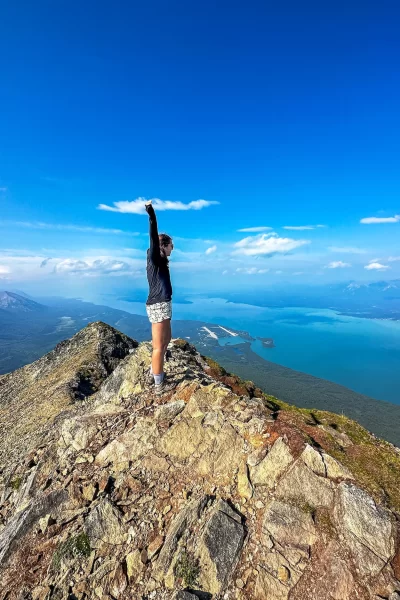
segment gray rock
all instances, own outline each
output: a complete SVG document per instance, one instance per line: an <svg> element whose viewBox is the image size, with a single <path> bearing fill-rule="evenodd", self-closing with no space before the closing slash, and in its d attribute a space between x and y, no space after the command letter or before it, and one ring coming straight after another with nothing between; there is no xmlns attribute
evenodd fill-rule
<svg viewBox="0 0 400 600"><path fill-rule="evenodd" d="M338 461L326 453L322 453L322 454L326 468L327 477L335 479L341 478L342 479L354 479L353 475L348 468L343 465Z"/></svg>
<svg viewBox="0 0 400 600"><path fill-rule="evenodd" d="M291 504L288 504L278 500L273 500L267 508L265 512L263 527L266 530L272 535L274 539L284 546L291 545L307 549L315 542L317 537L315 528L311 513Z"/></svg>
<svg viewBox="0 0 400 600"><path fill-rule="evenodd" d="M174 560L175 554L178 548L178 544L186 530L190 528L192 524L199 519L206 505L208 498L204 497L202 498L193 500L177 515L169 529L163 546L153 569L153 577L159 580L163 579L167 574L170 567Z"/></svg>
<svg viewBox="0 0 400 600"><path fill-rule="evenodd" d="M118 545L123 544L126 540L126 536L123 531L118 512L108 499L103 499L90 513L85 522L85 528L91 544L91 548L97 548L103 543L114 545Z"/></svg>
<svg viewBox="0 0 400 600"><path fill-rule="evenodd" d="M201 588L213 594L219 594L223 588L229 576L233 570L240 555L244 540L245 534L244 529L241 523L241 519L225 501L219 501L210 517L200 541L197 551L200 569L199 581ZM232 511L235 516L231 516Z"/></svg>
<svg viewBox="0 0 400 600"><path fill-rule="evenodd" d="M157 426L153 419L146 418L138 419L138 421L133 429L115 438L100 451L95 459L95 463L100 466L113 465L114 469L118 471L123 469L127 462L132 461L136 461L153 448L154 443L157 438L158 434Z"/></svg>
<svg viewBox="0 0 400 600"><path fill-rule="evenodd" d="M290 588L276 578L265 569L261 568L257 577L254 593L255 600L287 600L290 590Z"/></svg>
<svg viewBox="0 0 400 600"><path fill-rule="evenodd" d="M42 518L50 512L54 517L62 505L68 501L69 498L67 490L57 490L40 498L25 509L17 513L0 533L0 566L6 561L9 555L14 549L18 541Z"/></svg>
<svg viewBox="0 0 400 600"><path fill-rule="evenodd" d="M312 507L316 507L321 506L330 507L333 503L335 487L332 482L318 476L310 469L306 465L300 458L289 470L284 476L279 483L276 490L276 496L285 500L285 498L293 498L308 504Z"/></svg>
<svg viewBox="0 0 400 600"><path fill-rule="evenodd" d="M155 411L154 416L156 420L165 421L171 421L179 414L183 411L186 406L184 400L177 400L179 401L169 403L164 405L157 407Z"/></svg>
<svg viewBox="0 0 400 600"><path fill-rule="evenodd" d="M305 448L300 457L311 470L318 475L322 476L326 476L326 469L324 461L320 453L314 449L314 448L307 444Z"/></svg>
<svg viewBox="0 0 400 600"><path fill-rule="evenodd" d="M343 482L338 486L336 503L334 509L334 519L338 530L343 533L347 545L351 551L356 564L364 575L377 575L386 563L395 555L395 535L393 519L390 512L376 504L368 494L353 484Z"/></svg>
<svg viewBox="0 0 400 600"><path fill-rule="evenodd" d="M189 592L185 591L181 591L177 592L173 599L174 600L199 600L197 596Z"/></svg>
<svg viewBox="0 0 400 600"><path fill-rule="evenodd" d="M250 466L250 475L251 483L255 486L264 486L271 488L274 486L277 480L294 460L287 445L282 438L278 438L265 458L260 463L253 467Z"/></svg>

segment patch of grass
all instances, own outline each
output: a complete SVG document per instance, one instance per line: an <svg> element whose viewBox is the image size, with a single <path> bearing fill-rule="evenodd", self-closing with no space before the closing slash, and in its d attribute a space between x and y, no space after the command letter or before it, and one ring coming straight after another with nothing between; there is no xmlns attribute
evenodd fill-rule
<svg viewBox="0 0 400 600"><path fill-rule="evenodd" d="M191 554L184 550L180 555L175 566L175 576L183 580L185 586L192 587L196 585L198 577L200 573L200 569L197 561Z"/></svg>
<svg viewBox="0 0 400 600"><path fill-rule="evenodd" d="M13 490L17 491L20 489L22 482L22 477L18 476L17 476L10 482L10 486Z"/></svg>
<svg viewBox="0 0 400 600"><path fill-rule="evenodd" d="M332 538L336 537L336 530L332 522L331 517L328 510L321 507L316 511L315 520L316 525L320 531L322 531L327 537Z"/></svg>
<svg viewBox="0 0 400 600"><path fill-rule="evenodd" d="M315 507L311 505L311 504L296 497L288 497L288 498L284 500L289 504L298 508L303 512L309 514L313 517L315 513Z"/></svg>
<svg viewBox="0 0 400 600"><path fill-rule="evenodd" d="M91 552L91 549L89 539L86 533L81 533L75 536L72 536L63 542L59 544L53 556L52 563L55 568L59 569L63 560L70 560L76 558L85 558L89 556Z"/></svg>
<svg viewBox="0 0 400 600"><path fill-rule="evenodd" d="M202 357L210 368L211 370L211 374L214 378L223 376L227 375L227 371L217 363L217 362L210 358L206 356L202 356Z"/></svg>

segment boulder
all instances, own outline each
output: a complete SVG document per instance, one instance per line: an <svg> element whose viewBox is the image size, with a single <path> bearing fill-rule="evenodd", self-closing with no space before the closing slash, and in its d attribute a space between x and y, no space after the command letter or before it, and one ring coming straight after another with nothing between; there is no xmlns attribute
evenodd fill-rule
<svg viewBox="0 0 400 600"><path fill-rule="evenodd" d="M111 464L115 471L124 470L129 461L136 461L153 448L154 443L157 438L158 434L156 423L152 419L146 418L141 418L137 423L133 429L115 438L98 453L95 459L95 464L103 467Z"/></svg>
<svg viewBox="0 0 400 600"><path fill-rule="evenodd" d="M263 524L264 530L268 531L277 542L283 546L294 546L306 549L314 544L317 538L317 534L313 520L310 512L301 507L278 500L273 500L266 508Z"/></svg>
<svg viewBox="0 0 400 600"><path fill-rule="evenodd" d="M178 548L178 543L184 534L200 517L206 505L208 498L205 497L193 500L176 516L169 529L163 546L155 563L153 570L153 575L156 579L160 580L167 576L170 567L174 560L175 554Z"/></svg>
<svg viewBox="0 0 400 600"><path fill-rule="evenodd" d="M282 478L279 483L276 490L276 497L284 500L289 498L294 499L298 502L303 502L313 507L324 506L329 508L333 504L335 487L333 483L316 475L301 459L298 459Z"/></svg>
<svg viewBox="0 0 400 600"><path fill-rule="evenodd" d="M89 514L85 522L85 528L92 548L97 548L103 544L116 545L120 545L124 543L127 537L122 528L119 514L117 510L108 499L102 499L96 507Z"/></svg>
<svg viewBox="0 0 400 600"><path fill-rule="evenodd" d="M282 438L278 438L265 458L254 467L250 467L250 477L251 481L254 486L265 486L272 489L278 479L293 461L293 458L287 445Z"/></svg>
<svg viewBox="0 0 400 600"><path fill-rule="evenodd" d="M161 421L173 421L176 417L178 415L185 409L185 403L182 399L177 401L173 402L157 407L154 413L155 419Z"/></svg>
<svg viewBox="0 0 400 600"><path fill-rule="evenodd" d="M241 516L234 511L227 503L221 500L214 509L207 523L196 552L198 557L200 570L199 581L201 588L212 594L219 594L233 571L242 549L245 533L241 520Z"/></svg>
<svg viewBox="0 0 400 600"><path fill-rule="evenodd" d="M135 550L129 553L125 558L127 570L127 574L129 582L136 583L140 578L145 568L141 557L141 553L139 550Z"/></svg>
<svg viewBox="0 0 400 600"><path fill-rule="evenodd" d="M338 487L334 512L334 518L337 528L344 536L346 542L360 571L366 575L377 575L388 561L395 555L395 528L392 514L382 507L376 505L373 499L363 490L353 484L343 482Z"/></svg>
<svg viewBox="0 0 400 600"><path fill-rule="evenodd" d="M322 476L326 476L326 469L324 461L320 453L311 446L307 444L300 457L304 462L312 471L318 475Z"/></svg>
<svg viewBox="0 0 400 600"><path fill-rule="evenodd" d="M69 497L67 490L55 490L41 497L34 501L24 509L17 512L0 532L0 567L5 561L24 535L28 533L37 522L48 514L56 516L64 504L68 503Z"/></svg>
<svg viewBox="0 0 400 600"><path fill-rule="evenodd" d="M322 454L325 466L326 466L326 473L327 477L334 479L350 479L354 480L354 477L350 470L330 455L323 452Z"/></svg>
<svg viewBox="0 0 400 600"><path fill-rule="evenodd" d="M273 576L265 568L260 568L257 578L254 593L254 600L287 600L290 592L290 587Z"/></svg>

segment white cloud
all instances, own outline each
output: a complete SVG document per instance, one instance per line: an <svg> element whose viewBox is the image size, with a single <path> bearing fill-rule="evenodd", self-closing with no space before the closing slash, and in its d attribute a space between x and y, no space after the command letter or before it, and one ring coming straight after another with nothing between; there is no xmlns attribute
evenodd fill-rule
<svg viewBox="0 0 400 600"><path fill-rule="evenodd" d="M4 275L10 273L10 269L6 266L2 265L0 265L0 275Z"/></svg>
<svg viewBox="0 0 400 600"><path fill-rule="evenodd" d="M46 230L59 230L72 231L86 233L113 234L118 234L141 235L137 232L123 231L124 230L87 226L83 226L68 224L55 224L40 222L9 221L0 221L0 225L11 225L33 229Z"/></svg>
<svg viewBox="0 0 400 600"><path fill-rule="evenodd" d="M1 193L5 193L7 191L7 187L0 187L0 191Z"/></svg>
<svg viewBox="0 0 400 600"><path fill-rule="evenodd" d="M390 262L400 261L400 256L390 256L388 259L389 263Z"/></svg>
<svg viewBox="0 0 400 600"><path fill-rule="evenodd" d="M257 269L256 267L246 268L242 267L244 268L238 268L237 267L236 272L250 275L257 274L261 274L265 273L269 271L269 269Z"/></svg>
<svg viewBox="0 0 400 600"><path fill-rule="evenodd" d="M294 272L293 275L295 276L299 276L304 274L304 272L300 271L296 272Z"/></svg>
<svg viewBox="0 0 400 600"><path fill-rule="evenodd" d="M228 274L228 270L224 270L222 273L222 275L224 275Z"/></svg>
<svg viewBox="0 0 400 600"><path fill-rule="evenodd" d="M364 224L368 224L389 223L395 223L400 222L400 215L395 215L392 217L375 217L361 218L360 223Z"/></svg>
<svg viewBox="0 0 400 600"><path fill-rule="evenodd" d="M342 268L351 267L351 264L340 261L333 261L329 263L326 268L334 269L338 268Z"/></svg>
<svg viewBox="0 0 400 600"><path fill-rule="evenodd" d="M152 202L154 209L159 211L176 210L184 211L187 210L200 210L211 205L220 204L216 201L209 201L201 199L189 202L187 205L179 201L164 201L153 197ZM122 213L141 214L146 214L145 207L146 198L140 197L132 201L123 201L113 202L114 206L111 206L103 204L99 204L97 208L103 210Z"/></svg>
<svg viewBox="0 0 400 600"><path fill-rule="evenodd" d="M217 250L217 246L215 245L213 246L208 248L205 252L206 255L210 255L211 254Z"/></svg>
<svg viewBox="0 0 400 600"><path fill-rule="evenodd" d="M284 272L282 270L278 270L274 273L278 274L282 274Z"/></svg>
<svg viewBox="0 0 400 600"><path fill-rule="evenodd" d="M268 231L272 230L272 227L264 226L259 226L255 227L243 228L236 231L241 232L252 232L254 233L259 232Z"/></svg>
<svg viewBox="0 0 400 600"><path fill-rule="evenodd" d="M93 261L86 260L64 259L55 265L54 271L59 274L75 274L86 276L119 275L133 274L132 266L125 262L112 259L97 259Z"/></svg>
<svg viewBox="0 0 400 600"><path fill-rule="evenodd" d="M355 254L366 254L367 250L361 248L353 247L343 247L331 246L327 248L329 249L328 250L332 252L342 253Z"/></svg>
<svg viewBox="0 0 400 600"><path fill-rule="evenodd" d="M390 266L384 265L378 262L372 262L367 265L364 268L368 270L376 270L383 271L387 270L391 268Z"/></svg>
<svg viewBox="0 0 400 600"><path fill-rule="evenodd" d="M299 247L311 243L307 240L296 240L289 238L281 238L275 233L271 233L267 234L261 234L257 236L250 236L245 238L234 244L235 250L231 253L235 255L244 255L248 256L265 255L271 256L278 253L284 254Z"/></svg>
<svg viewBox="0 0 400 600"><path fill-rule="evenodd" d="M313 230L317 228L323 228L327 226L323 225L306 225L304 226L284 226L283 229L290 230L302 231L303 230Z"/></svg>

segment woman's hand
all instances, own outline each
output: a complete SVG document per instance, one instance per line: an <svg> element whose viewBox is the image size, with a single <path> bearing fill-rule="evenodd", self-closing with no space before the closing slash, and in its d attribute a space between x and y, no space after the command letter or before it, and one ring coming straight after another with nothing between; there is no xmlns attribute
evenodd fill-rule
<svg viewBox="0 0 400 600"><path fill-rule="evenodd" d="M150 200L145 202L145 209L148 214L149 212L150 206L152 209L152 201Z"/></svg>

